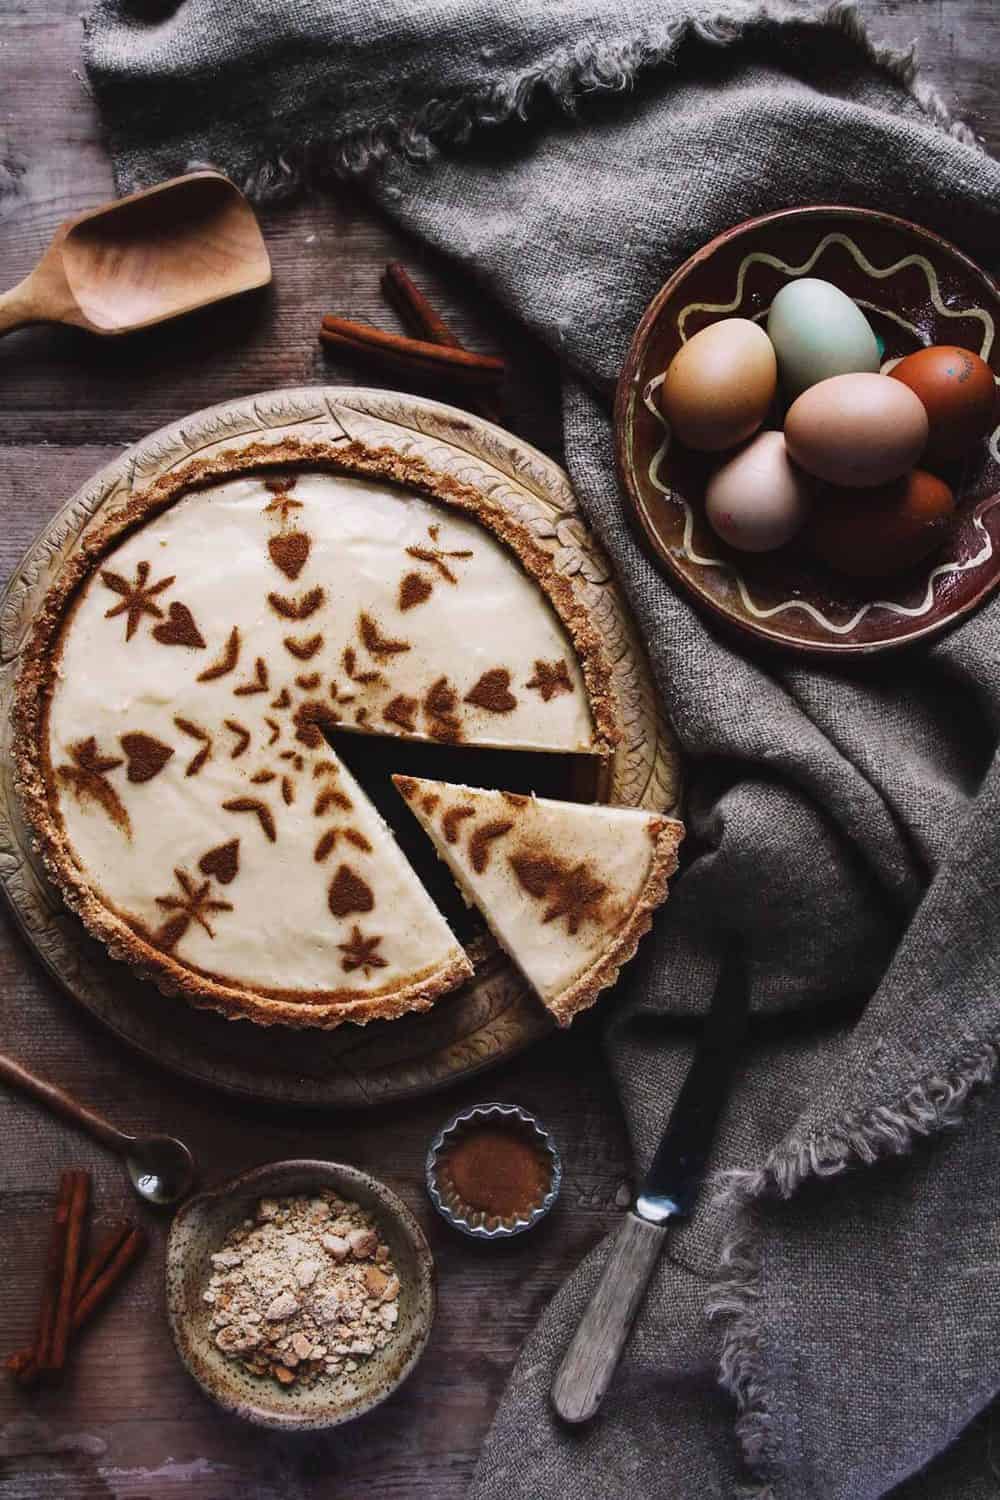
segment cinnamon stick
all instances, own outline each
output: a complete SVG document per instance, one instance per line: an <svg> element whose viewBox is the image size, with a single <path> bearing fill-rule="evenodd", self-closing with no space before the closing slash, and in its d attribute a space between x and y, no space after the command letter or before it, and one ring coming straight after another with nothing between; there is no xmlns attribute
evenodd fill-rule
<svg viewBox="0 0 1000 1500"><path fill-rule="evenodd" d="M64 1170L60 1178L46 1255L37 1329L32 1356L39 1366L47 1365L51 1349L60 1291L71 1200L74 1188L74 1173Z"/></svg>
<svg viewBox="0 0 1000 1500"><path fill-rule="evenodd" d="M464 346L427 297L416 285L401 262L391 262L386 265L382 283L384 293L408 329L417 336L437 345L460 349ZM490 393L484 393L474 398L473 407L488 420L501 423L503 419L503 409Z"/></svg>
<svg viewBox="0 0 1000 1500"><path fill-rule="evenodd" d="M116 1287L126 1272L147 1247L148 1239L144 1231L134 1227L125 1239L107 1267L97 1276L77 1304L73 1316L73 1332L79 1331L90 1320Z"/></svg>
<svg viewBox="0 0 1000 1500"><path fill-rule="evenodd" d="M502 360L461 349L388 333L369 325L327 315L323 320L319 338L324 344L404 370L408 373L446 379L455 384L478 388L493 385L503 377L505 367Z"/></svg>
<svg viewBox="0 0 1000 1500"><path fill-rule="evenodd" d="M51 1338L45 1358L39 1362L45 1370L60 1371L65 1362L77 1282L79 1263L90 1190L90 1175L82 1170L71 1173L72 1183L70 1195L59 1290Z"/></svg>
<svg viewBox="0 0 1000 1500"><path fill-rule="evenodd" d="M133 1231L133 1225L127 1220L114 1225L107 1233L89 1257L79 1275L74 1301L74 1314L80 1300L114 1257L124 1241Z"/></svg>
<svg viewBox="0 0 1000 1500"><path fill-rule="evenodd" d="M417 336L437 345L458 348L462 347L460 341L426 296L416 285L401 262L391 262L386 265L383 280L383 290L402 320Z"/></svg>
<svg viewBox="0 0 1000 1500"><path fill-rule="evenodd" d="M146 1247L147 1236L126 1222L110 1232L90 1258L81 1273L72 1315L71 1330L75 1334L87 1324L124 1276L128 1269ZM25 1349L9 1356L5 1365L20 1385L29 1386L35 1384L43 1373L33 1350Z"/></svg>

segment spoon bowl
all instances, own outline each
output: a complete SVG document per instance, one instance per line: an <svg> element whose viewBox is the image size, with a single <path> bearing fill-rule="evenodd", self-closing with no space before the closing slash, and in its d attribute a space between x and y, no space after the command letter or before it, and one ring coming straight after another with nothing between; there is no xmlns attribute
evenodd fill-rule
<svg viewBox="0 0 1000 1500"><path fill-rule="evenodd" d="M196 1172L192 1154L180 1140L166 1135L132 1138L125 1156L126 1167L137 1194L151 1204L158 1207L168 1206L186 1197L194 1183Z"/></svg>
<svg viewBox="0 0 1000 1500"><path fill-rule="evenodd" d="M56 1085L32 1073L15 1059L0 1053L0 1080L39 1102L54 1113L83 1129L102 1145L123 1160L136 1193L151 1206L167 1206L187 1196L195 1179L195 1165L189 1149L178 1139L164 1135L136 1136L123 1132L104 1117L81 1103Z"/></svg>

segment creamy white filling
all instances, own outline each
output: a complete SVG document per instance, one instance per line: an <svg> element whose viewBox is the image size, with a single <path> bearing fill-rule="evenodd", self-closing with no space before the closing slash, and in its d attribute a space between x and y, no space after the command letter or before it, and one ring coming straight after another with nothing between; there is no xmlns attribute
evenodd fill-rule
<svg viewBox="0 0 1000 1500"><path fill-rule="evenodd" d="M219 977L261 988L390 990L457 957L462 952L377 814L307 718L316 708L366 732L556 751L590 750L594 729L576 656L547 599L507 550L477 523L384 484L316 473L301 475L288 495L273 494L258 476L236 479L186 496L121 544L89 581L68 620L50 713L48 746L71 850L92 884L113 907L165 943L164 923L187 924L169 946L175 957ZM226 882L214 872L231 841L238 838L237 872ZM144 780L150 743L162 764ZM210 884L193 916L190 889L198 891Z"/></svg>

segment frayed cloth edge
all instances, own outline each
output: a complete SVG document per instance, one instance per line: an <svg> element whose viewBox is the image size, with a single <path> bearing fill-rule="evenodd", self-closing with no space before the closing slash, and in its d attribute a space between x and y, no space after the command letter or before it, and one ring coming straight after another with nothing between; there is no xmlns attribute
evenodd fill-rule
<svg viewBox="0 0 1000 1500"><path fill-rule="evenodd" d="M824 1131L812 1131L798 1140L793 1136L756 1171L736 1170L719 1175L716 1200L739 1211L739 1225L724 1245L718 1279L711 1289L705 1309L710 1317L725 1321L718 1381L737 1403L736 1433L746 1468L756 1481L741 1491L744 1500L778 1500L777 1477L781 1462L781 1444L775 1419L773 1389L766 1356L761 1267L763 1246L759 1217L761 1200L790 1198L807 1179L836 1177L853 1166L870 1164L911 1151L919 1140L960 1125L974 1093L996 1081L1000 1063L1000 1047L989 1042L969 1046L948 1070L925 1075L893 1105L877 1105L867 1111L848 1114Z"/></svg>
<svg viewBox="0 0 1000 1500"><path fill-rule="evenodd" d="M935 125L966 145L981 149L972 129L953 117L939 92L920 78L914 48L900 50L873 41L855 0L835 0L823 10L807 17L764 5L737 18L722 11L710 18L682 18L657 33L645 33L616 44L596 45L581 43L545 67L526 71L514 80L452 99L431 99L405 122L393 117L329 142L312 142L264 157L240 184L247 196L260 203L280 202L332 180L364 177L395 156L415 162L430 162L443 145L465 143L475 130L526 120L543 101L552 101L571 117L584 97L628 92L642 73L671 62L683 43L693 38L721 49L736 45L761 26L836 28L854 43L869 62L901 86Z"/></svg>

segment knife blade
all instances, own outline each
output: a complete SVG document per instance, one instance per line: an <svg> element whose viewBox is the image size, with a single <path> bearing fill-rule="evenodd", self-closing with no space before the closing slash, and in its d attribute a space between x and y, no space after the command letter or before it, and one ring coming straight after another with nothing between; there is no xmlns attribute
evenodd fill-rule
<svg viewBox="0 0 1000 1500"><path fill-rule="evenodd" d="M598 1284L559 1367L551 1390L554 1408L565 1421L578 1425L593 1418L612 1380L653 1271L665 1245L669 1224L692 1213L703 1181L717 1123L729 1091L733 1068L746 1034L748 1015L748 989L742 955L733 943L725 955L708 1013L690 1066L634 1205L619 1230Z"/></svg>

